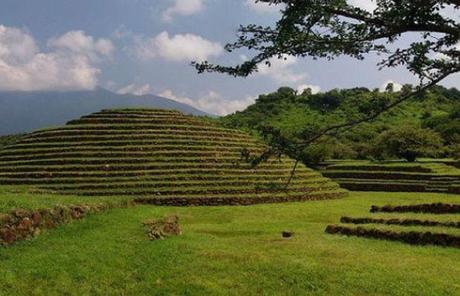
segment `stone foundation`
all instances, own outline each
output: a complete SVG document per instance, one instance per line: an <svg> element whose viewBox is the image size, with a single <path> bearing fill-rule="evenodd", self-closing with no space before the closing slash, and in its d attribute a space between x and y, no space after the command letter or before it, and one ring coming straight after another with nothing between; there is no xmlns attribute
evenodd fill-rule
<svg viewBox="0 0 460 296"><path fill-rule="evenodd" d="M119 205L111 203L102 203L98 204L67 205L69 206L60 205L53 208L48 208L32 210L17 209L7 214L0 213L0 245L6 246L11 245L18 241L25 240L37 236L42 230L54 228L59 225L68 223L74 220L82 219L83 218L90 214L99 213L118 206L128 206L129 204L121 204Z"/></svg>

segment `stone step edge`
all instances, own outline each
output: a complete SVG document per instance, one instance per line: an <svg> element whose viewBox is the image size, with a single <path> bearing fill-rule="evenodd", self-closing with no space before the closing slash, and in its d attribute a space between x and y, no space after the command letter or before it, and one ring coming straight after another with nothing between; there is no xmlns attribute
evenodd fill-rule
<svg viewBox="0 0 460 296"><path fill-rule="evenodd" d="M125 208L133 205L133 201L126 200L122 201L90 204L68 205L57 205L53 207L31 210L21 209L17 209L7 213L0 213L0 246L10 246L19 241L26 240L38 236L43 230L55 228L59 225L66 224L83 218L91 214L101 213L114 208Z"/></svg>
<svg viewBox="0 0 460 296"><path fill-rule="evenodd" d="M165 198L150 197L133 199L136 204L145 204L161 206L175 206L179 207L184 206L246 206L260 204L266 204L288 202L298 202L320 200L325 200L338 199L348 196L348 191L334 191L332 192L324 192L316 194L307 194L299 196L279 196L263 197L241 198L236 196L234 197L219 198L215 197L179 197L175 198L171 197Z"/></svg>

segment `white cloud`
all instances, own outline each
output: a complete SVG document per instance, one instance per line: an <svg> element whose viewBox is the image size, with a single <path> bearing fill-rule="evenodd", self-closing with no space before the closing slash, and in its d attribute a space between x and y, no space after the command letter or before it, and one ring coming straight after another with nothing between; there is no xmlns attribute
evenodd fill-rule
<svg viewBox="0 0 460 296"><path fill-rule="evenodd" d="M400 91L402 89L402 85L398 83L393 81L394 80L389 80L382 84L381 88L380 86L380 91L383 92L385 91L388 84L392 83L393 85L393 90L396 92Z"/></svg>
<svg viewBox="0 0 460 296"><path fill-rule="evenodd" d="M272 58L269 60L270 66L263 64L259 65L258 72L259 75L267 76L279 83L286 83L290 84L297 83L302 80L306 79L309 76L305 73L296 72L291 68L298 63L298 58L291 56L284 56L280 59L276 58Z"/></svg>
<svg viewBox="0 0 460 296"><path fill-rule="evenodd" d="M50 39L48 42L48 46L53 48L57 48L64 51L65 50L80 55L88 56L92 60L97 61L101 57L106 57L111 56L114 50L114 47L111 41L107 39L100 39L96 40L92 37L87 35L82 31L70 31L61 36L57 38Z"/></svg>
<svg viewBox="0 0 460 296"><path fill-rule="evenodd" d="M71 31L61 36L48 41L48 51L44 52L40 50L32 36L23 30L17 28L0 25L0 90L20 90L24 91L43 90L68 90L93 89L97 84L97 77L101 70L96 65L111 55L114 50L112 43L106 39L95 39L81 31Z"/></svg>
<svg viewBox="0 0 460 296"><path fill-rule="evenodd" d="M321 88L319 87L321 86L315 85L302 84L297 87L297 91L300 95L301 94L307 89L310 89L312 93L312 94L316 94L320 92Z"/></svg>
<svg viewBox="0 0 460 296"><path fill-rule="evenodd" d="M210 41L200 36L192 34L178 34L170 37L168 32L162 32L155 37L147 39L139 38L135 41L136 45L135 50L136 55L141 59L146 60L156 58L162 58L171 61L189 61L196 60L200 61L205 60L212 56L219 56L223 51L223 47L219 43Z"/></svg>
<svg viewBox="0 0 460 296"><path fill-rule="evenodd" d="M131 94L139 96L145 95L151 92L151 89L150 84L147 84L139 85L132 83L134 84L130 84L122 88L117 91L118 94Z"/></svg>
<svg viewBox="0 0 460 296"><path fill-rule="evenodd" d="M221 94L213 91L210 91L204 96L199 99L192 99L188 97L175 95L172 90L168 89L158 94L158 96L165 97L182 103L187 104L212 114L220 115L224 115L232 113L236 111L240 111L244 109L255 102L255 98L248 96L242 99L238 100L227 100L223 98Z"/></svg>
<svg viewBox="0 0 460 296"><path fill-rule="evenodd" d="M203 0L175 0L174 5L170 7L164 11L162 16L163 20L168 22L172 21L173 17L177 15L182 16L187 16L195 14L200 12L204 9L204 5Z"/></svg>
<svg viewBox="0 0 460 296"><path fill-rule="evenodd" d="M376 0L347 0L347 3L350 5L360 8L369 12L373 12L377 7L377 5Z"/></svg>
<svg viewBox="0 0 460 296"><path fill-rule="evenodd" d="M446 61L452 60L450 59L452 58L442 53L437 52L437 53L434 54L434 58ZM453 46L448 49L453 50L460 51L460 41Z"/></svg>
<svg viewBox="0 0 460 296"><path fill-rule="evenodd" d="M245 0L245 5L255 12L262 14L272 13L276 13L280 11L280 5L275 5L264 2L256 2L256 0Z"/></svg>

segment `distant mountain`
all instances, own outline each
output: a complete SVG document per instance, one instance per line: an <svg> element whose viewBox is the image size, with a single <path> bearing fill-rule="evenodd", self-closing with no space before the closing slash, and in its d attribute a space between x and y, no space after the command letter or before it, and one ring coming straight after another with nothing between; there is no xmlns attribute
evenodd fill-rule
<svg viewBox="0 0 460 296"><path fill-rule="evenodd" d="M191 106L158 96L152 95L137 96L133 95L123 95L117 94L102 88L98 88L93 91L71 91L61 92L53 91L21 92L17 91L11 92L0 92L0 136L4 135L28 132L42 128L61 125L72 119L107 108L136 107L147 107L178 110L186 114L201 115L210 115Z"/></svg>

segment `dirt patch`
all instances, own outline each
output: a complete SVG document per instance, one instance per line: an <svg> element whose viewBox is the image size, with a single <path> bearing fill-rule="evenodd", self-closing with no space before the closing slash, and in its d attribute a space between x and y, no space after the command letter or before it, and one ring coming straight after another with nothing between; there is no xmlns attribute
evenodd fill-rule
<svg viewBox="0 0 460 296"><path fill-rule="evenodd" d="M154 219L145 221L143 224L146 228L146 233L150 240L164 239L168 237L182 234L181 229L179 223L179 217L175 215L165 217L164 219Z"/></svg>

